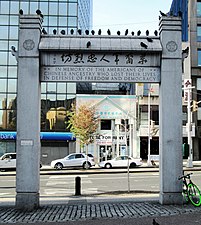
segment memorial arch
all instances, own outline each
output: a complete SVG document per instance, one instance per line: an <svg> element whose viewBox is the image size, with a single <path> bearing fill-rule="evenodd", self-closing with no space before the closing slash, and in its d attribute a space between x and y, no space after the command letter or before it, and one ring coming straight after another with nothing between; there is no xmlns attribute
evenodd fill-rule
<svg viewBox="0 0 201 225"><path fill-rule="evenodd" d="M18 61L18 85L17 108L17 160L16 183L16 207L21 208L39 208L40 200L39 190L40 176L39 164L40 158L40 82L110 82L133 83L138 82L143 83L159 83L160 95L159 115L160 135L159 149L160 153L160 204L182 204L182 185L178 178L182 173L182 88L182 77L181 20L177 17L162 17L159 26L159 36L155 37L118 36L74 35L54 35L42 34L42 18L38 15L21 15L20 19Z"/></svg>

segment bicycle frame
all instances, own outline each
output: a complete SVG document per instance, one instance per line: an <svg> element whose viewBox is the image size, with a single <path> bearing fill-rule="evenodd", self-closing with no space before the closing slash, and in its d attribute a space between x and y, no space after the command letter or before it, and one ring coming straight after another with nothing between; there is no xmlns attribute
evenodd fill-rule
<svg viewBox="0 0 201 225"><path fill-rule="evenodd" d="M183 184L183 188L182 192L184 197L187 203L188 202L190 201L194 206L200 206L201 204L201 195L200 191L197 186L193 183L190 177L193 173L189 173L189 174L181 176L180 178L179 176L179 180L181 180L182 178Z"/></svg>

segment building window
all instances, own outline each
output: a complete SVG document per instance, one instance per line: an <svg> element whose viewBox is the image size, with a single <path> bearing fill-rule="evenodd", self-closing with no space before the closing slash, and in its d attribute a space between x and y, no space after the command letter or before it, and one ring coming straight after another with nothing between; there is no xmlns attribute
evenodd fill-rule
<svg viewBox="0 0 201 225"><path fill-rule="evenodd" d="M197 28L197 41L200 42L201 42L201 25L198 25Z"/></svg>
<svg viewBox="0 0 201 225"><path fill-rule="evenodd" d="M201 50L198 50L198 66L201 66Z"/></svg>
<svg viewBox="0 0 201 225"><path fill-rule="evenodd" d="M101 130L111 130L111 120L101 120Z"/></svg>
<svg viewBox="0 0 201 225"><path fill-rule="evenodd" d="M200 17L201 17L201 1L198 1L197 4L197 16Z"/></svg>
<svg viewBox="0 0 201 225"><path fill-rule="evenodd" d="M201 78L197 78L197 100L198 102L201 101ZM200 104L199 104L198 105L200 108L201 106Z"/></svg>
<svg viewBox="0 0 201 225"><path fill-rule="evenodd" d="M10 4L9 6L10 2L11 1L3 1L0 5L1 5L0 9L0 13L3 14L9 14Z"/></svg>
<svg viewBox="0 0 201 225"><path fill-rule="evenodd" d="M120 131L123 132L124 132L129 130L129 120L127 119L121 119Z"/></svg>

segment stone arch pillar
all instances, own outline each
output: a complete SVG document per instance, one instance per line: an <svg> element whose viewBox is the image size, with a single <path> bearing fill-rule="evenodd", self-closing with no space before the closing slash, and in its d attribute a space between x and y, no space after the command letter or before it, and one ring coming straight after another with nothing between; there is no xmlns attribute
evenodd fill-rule
<svg viewBox="0 0 201 225"><path fill-rule="evenodd" d="M161 204L182 204L182 185L178 178L182 173L183 166L182 149L182 63L181 56L182 58L181 39L181 20L177 17L162 17L159 27L160 37L162 46L161 67L160 99L159 110L159 114L160 136L159 140L160 162L160 200Z"/></svg>
<svg viewBox="0 0 201 225"><path fill-rule="evenodd" d="M39 183L40 169L39 167L40 161L40 97L39 66L39 51L38 47L40 40L42 17L35 15L31 15L29 16L20 16L19 38L18 55L18 68L17 113L17 154L16 188L16 208L22 208L31 209L39 207Z"/></svg>

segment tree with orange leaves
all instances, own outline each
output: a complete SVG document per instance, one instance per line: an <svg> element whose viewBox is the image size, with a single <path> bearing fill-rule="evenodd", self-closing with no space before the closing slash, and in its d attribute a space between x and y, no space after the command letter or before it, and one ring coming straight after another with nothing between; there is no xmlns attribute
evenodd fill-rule
<svg viewBox="0 0 201 225"><path fill-rule="evenodd" d="M68 127L66 128L70 128L70 131L77 137L75 138L79 138L82 148L84 145L88 146L89 144L94 142L94 137L98 127L98 118L95 114L96 110L95 107L86 105L80 105L77 109L75 105L76 104L72 104L72 110L69 112L68 113L69 120L68 121Z"/></svg>

